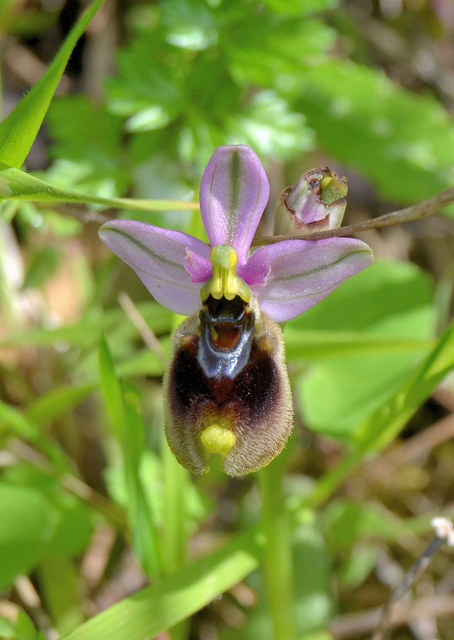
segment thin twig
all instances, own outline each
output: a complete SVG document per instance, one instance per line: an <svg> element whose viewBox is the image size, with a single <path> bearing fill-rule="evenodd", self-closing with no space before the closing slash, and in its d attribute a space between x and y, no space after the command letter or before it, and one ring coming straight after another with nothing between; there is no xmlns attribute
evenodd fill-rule
<svg viewBox="0 0 454 640"><path fill-rule="evenodd" d="M394 591L383 609L379 625L371 640L384 640L390 625L394 611L394 605L419 578L425 570L436 552L445 544L452 546L454 545L454 529L451 521L443 517L432 519L432 525L435 535L419 558L415 562L407 573L404 579L397 587Z"/></svg>
<svg viewBox="0 0 454 640"><path fill-rule="evenodd" d="M391 624L396 625L404 624L414 620L429 617L436 617L449 616L454 614L454 594L439 594L433 596L423 597L409 604L397 603L391 618ZM378 607L358 613L344 614L335 617L330 624L329 628L335 640L349 640L353 637L360 636L367 634L374 630L380 622L382 608Z"/></svg>
<svg viewBox="0 0 454 640"><path fill-rule="evenodd" d="M136 328L145 344L156 356L165 368L168 363L168 357L158 339L134 303L126 292L120 292L118 295L119 302L126 314Z"/></svg>
<svg viewBox="0 0 454 640"><path fill-rule="evenodd" d="M302 236L276 236L264 238L257 238L252 243L253 246L260 246L267 245L284 240L296 239L313 240L350 235L363 231L404 223L421 219L435 213L442 207L454 202L454 185L430 198L419 203L383 215L379 217L353 224L345 227L333 229L325 231L317 232Z"/></svg>

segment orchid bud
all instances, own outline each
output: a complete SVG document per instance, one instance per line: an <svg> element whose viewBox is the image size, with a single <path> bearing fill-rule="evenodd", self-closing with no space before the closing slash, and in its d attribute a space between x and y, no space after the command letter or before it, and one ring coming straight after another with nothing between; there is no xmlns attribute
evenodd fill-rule
<svg viewBox="0 0 454 640"><path fill-rule="evenodd" d="M284 189L279 198L276 209L274 232L277 235L296 235L301 236L308 235L312 232L337 228L341 226L347 203L346 199L348 190L346 178L341 179L327 167L320 169L315 169L307 172L293 185Z"/></svg>

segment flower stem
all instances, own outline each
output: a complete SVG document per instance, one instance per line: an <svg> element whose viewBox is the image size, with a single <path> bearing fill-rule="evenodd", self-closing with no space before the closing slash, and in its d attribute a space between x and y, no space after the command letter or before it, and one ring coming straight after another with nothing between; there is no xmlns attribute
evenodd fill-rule
<svg viewBox="0 0 454 640"><path fill-rule="evenodd" d="M264 564L264 572L270 610L274 628L274 640L295 640L296 636L293 584L293 567L291 541L288 514L285 509L282 482L283 467L281 459L277 458L273 463L261 470L258 474L262 500L262 515L263 529L266 535L266 540Z"/></svg>
<svg viewBox="0 0 454 640"><path fill-rule="evenodd" d="M174 574L184 567L187 561L187 548L188 538L187 515L185 501L189 474L177 461L170 450L164 435L162 441L162 457L164 469L164 500L162 546L162 551L164 570L164 576ZM170 630L171 640L184 640L188 635L188 621L184 620Z"/></svg>

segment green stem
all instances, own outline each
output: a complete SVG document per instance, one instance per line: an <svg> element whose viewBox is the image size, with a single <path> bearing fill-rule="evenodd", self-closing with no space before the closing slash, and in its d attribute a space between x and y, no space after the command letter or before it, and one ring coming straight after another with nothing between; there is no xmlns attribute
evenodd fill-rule
<svg viewBox="0 0 454 640"><path fill-rule="evenodd" d="M265 580L274 630L274 640L295 640L296 636L293 584L293 568L291 538L288 514L285 509L282 487L282 462L278 457L274 462L260 471L258 475L262 499L262 516L263 528L266 538L264 565Z"/></svg>
<svg viewBox="0 0 454 640"><path fill-rule="evenodd" d="M189 475L187 471L178 463L170 450L164 435L163 434L162 451L162 456L164 468L164 499L162 549L164 575L168 576L176 573L187 564L187 553L188 531L186 506L185 502ZM188 635L188 621L184 620L170 630L172 640L184 640Z"/></svg>

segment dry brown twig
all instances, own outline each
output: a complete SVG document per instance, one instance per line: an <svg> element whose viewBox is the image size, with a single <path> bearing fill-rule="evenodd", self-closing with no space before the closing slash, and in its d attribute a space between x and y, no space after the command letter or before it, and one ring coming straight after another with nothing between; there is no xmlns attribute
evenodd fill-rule
<svg viewBox="0 0 454 640"><path fill-rule="evenodd" d="M315 240L340 236L351 235L360 232L418 220L433 214L443 207L454 202L454 185L428 199L423 201L396 211L390 212L379 217L364 221L347 226L320 232L316 232L303 236L275 236L267 238L258 238L253 241L252 246L261 246L270 244L284 240L294 239Z"/></svg>
<svg viewBox="0 0 454 640"><path fill-rule="evenodd" d="M454 546L454 529L452 521L444 517L433 518L431 524L435 534L434 538L430 541L426 548L407 573L404 579L394 591L382 611L381 619L376 631L370 640L384 640L389 629L393 614L394 606L401 598L404 594L419 578L425 570L436 552L446 543L450 546Z"/></svg>

